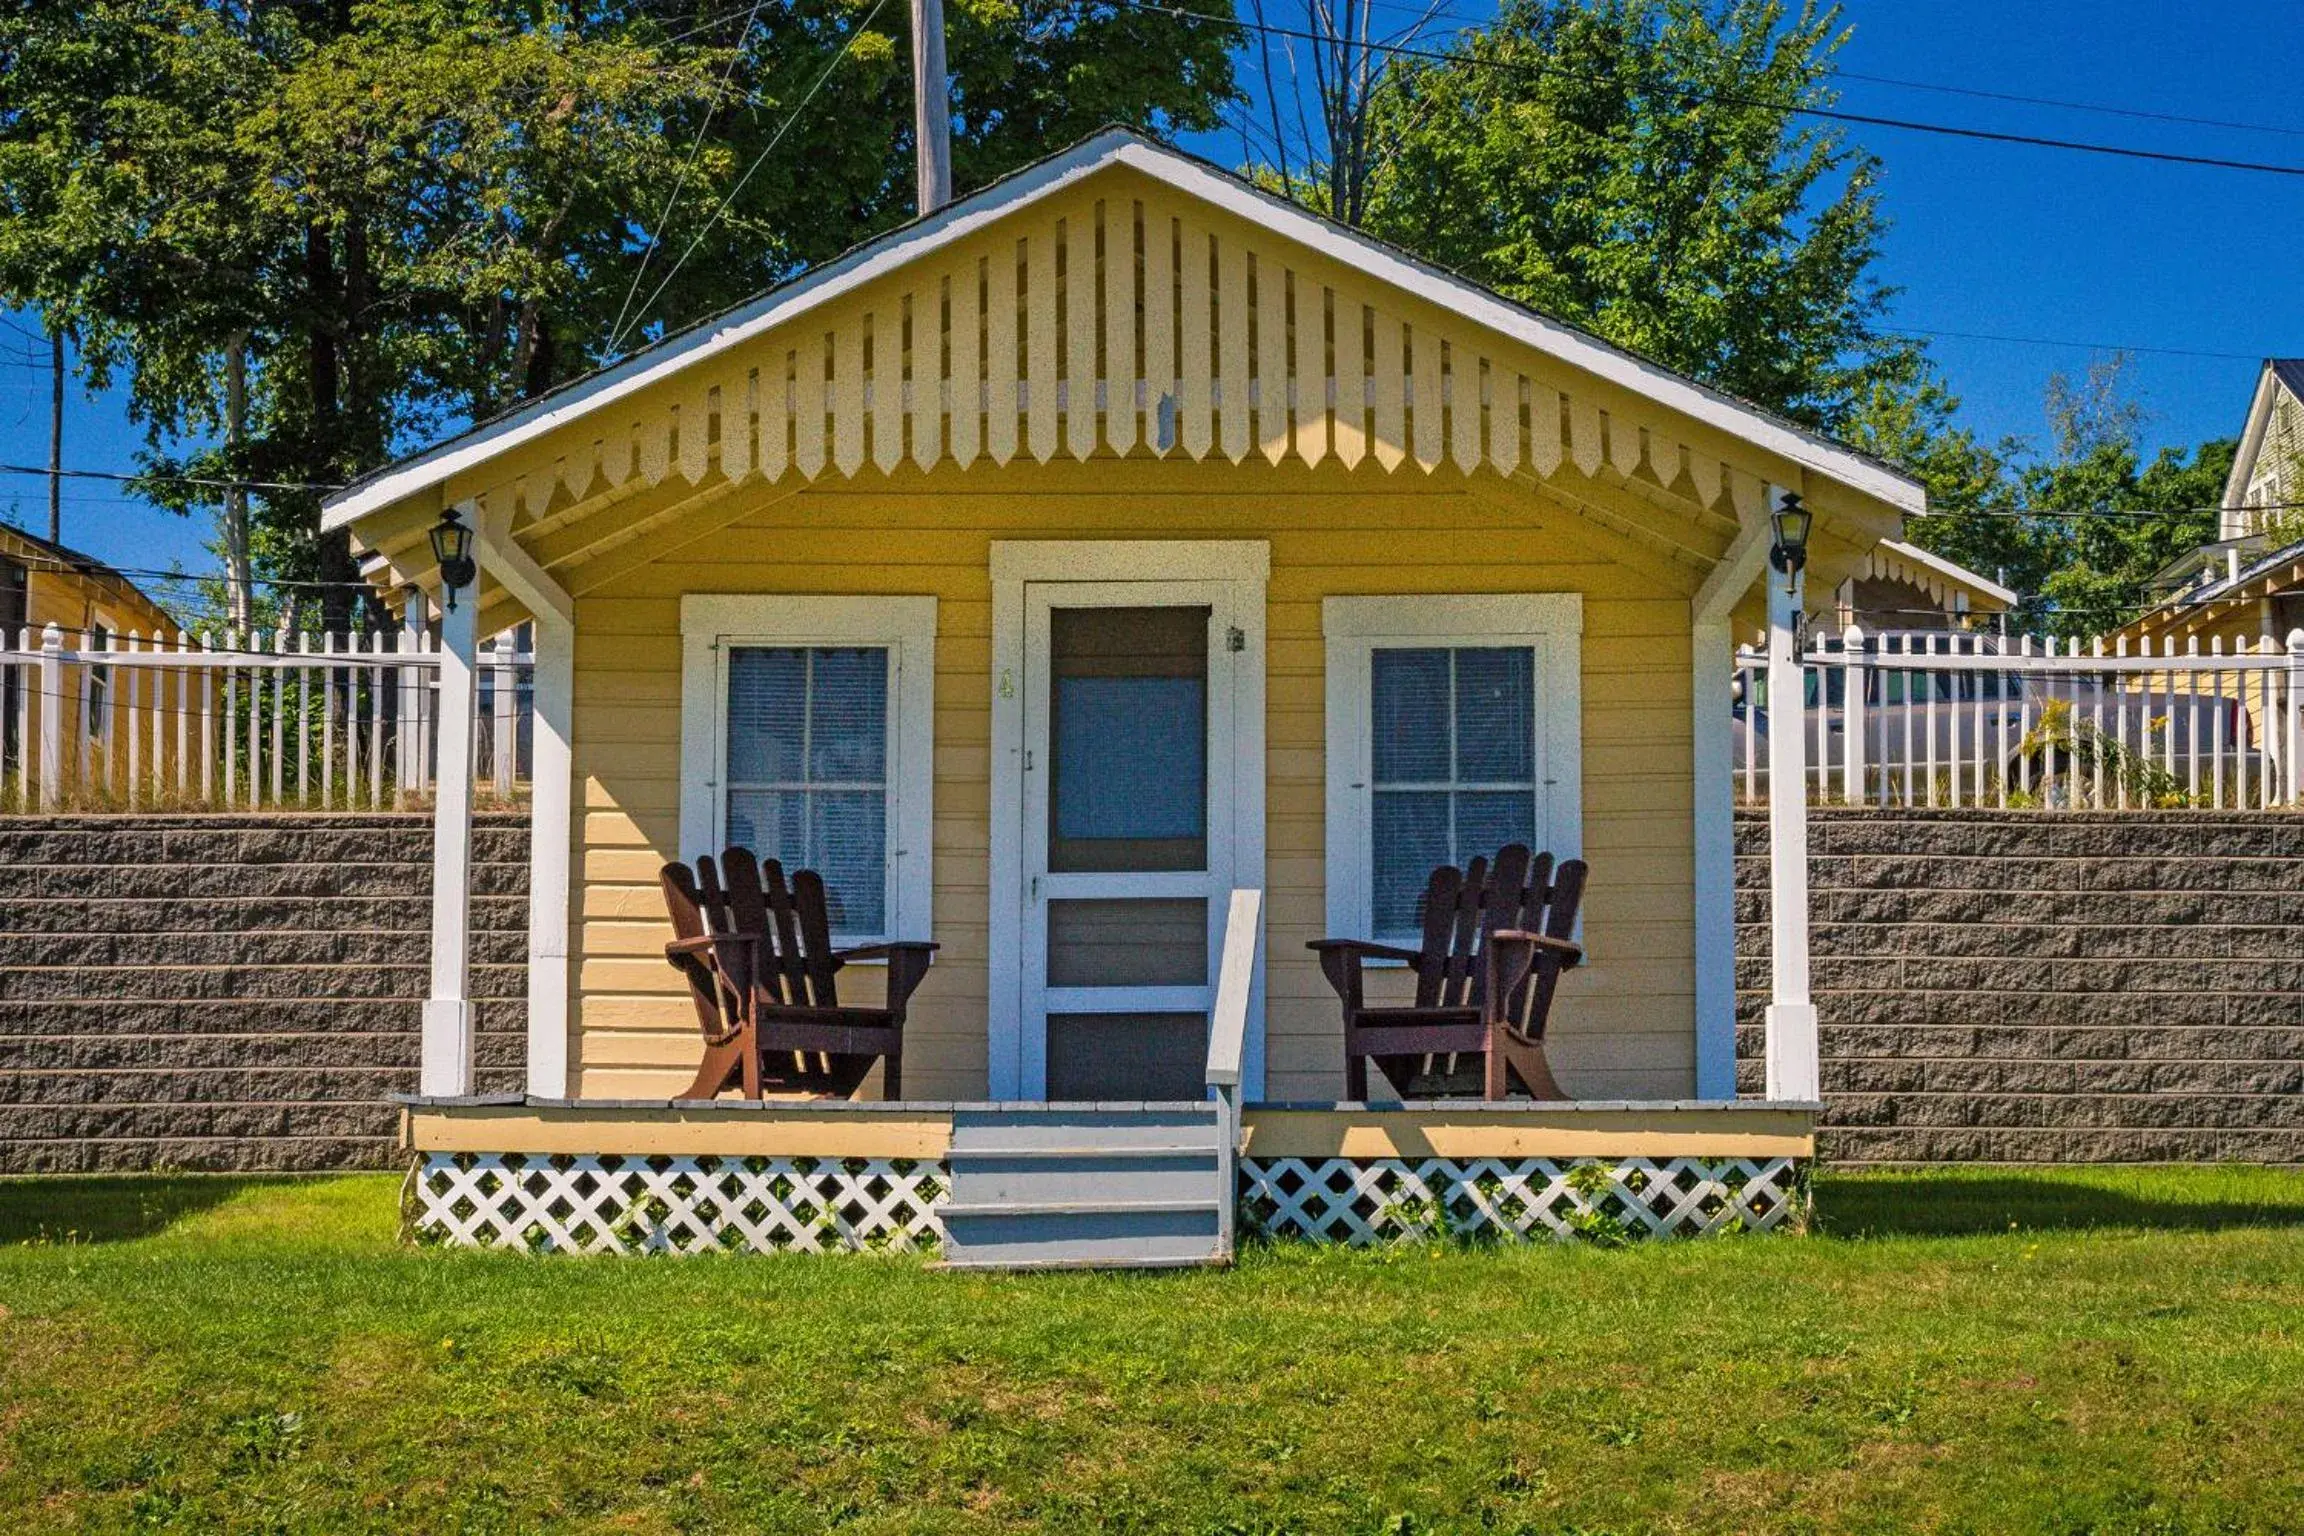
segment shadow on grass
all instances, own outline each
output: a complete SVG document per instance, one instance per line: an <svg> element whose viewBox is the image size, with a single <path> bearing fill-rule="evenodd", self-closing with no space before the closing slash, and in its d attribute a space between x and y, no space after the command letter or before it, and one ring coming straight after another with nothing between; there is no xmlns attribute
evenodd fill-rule
<svg viewBox="0 0 2304 1536"><path fill-rule="evenodd" d="M2033 1230L2143 1229L2208 1231L2237 1228L2304 1227L2304 1174L2265 1169L2221 1170L2094 1170L2051 1173L1934 1171L1825 1176L1816 1185L1817 1228L1828 1237L1939 1236Z"/></svg>
<svg viewBox="0 0 2304 1536"><path fill-rule="evenodd" d="M153 1235L180 1221L215 1207L248 1190L294 1182L280 1177L225 1175L167 1175L73 1176L7 1178L0 1181L0 1244L123 1242Z"/></svg>

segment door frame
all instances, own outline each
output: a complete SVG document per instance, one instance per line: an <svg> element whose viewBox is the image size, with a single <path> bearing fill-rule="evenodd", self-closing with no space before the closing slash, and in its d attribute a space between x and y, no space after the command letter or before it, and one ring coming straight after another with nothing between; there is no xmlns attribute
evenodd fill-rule
<svg viewBox="0 0 2304 1536"><path fill-rule="evenodd" d="M1232 587L1229 606L1243 635L1243 650L1233 658L1229 729L1231 796L1229 828L1234 884L1261 888L1265 882L1265 765L1266 598L1271 554L1266 541L1111 540L1107 541L994 541L989 554L992 591L987 1056L988 1091L994 1100L1036 1101L1045 1097L1045 1039L1027 1040L1024 1025L1024 949L1027 895L1023 864L1027 587L1043 583L1225 583ZM1250 1100L1262 1096L1264 1068L1264 946L1259 939L1243 1068L1243 1094ZM1212 666L1210 709L1218 709Z"/></svg>

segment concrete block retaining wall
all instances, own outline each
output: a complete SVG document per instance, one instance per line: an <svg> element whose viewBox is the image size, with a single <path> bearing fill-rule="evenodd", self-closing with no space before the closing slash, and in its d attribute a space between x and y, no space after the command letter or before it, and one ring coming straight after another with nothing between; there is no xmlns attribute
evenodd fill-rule
<svg viewBox="0 0 2304 1536"><path fill-rule="evenodd" d="M1826 1156L1842 1162L2239 1160L2304 1164L2304 817L2281 815L1813 811L1814 984L1823 1021ZM307 1169L388 1165L396 1121L386 1095L415 1087L420 1001L427 986L430 825L423 815L0 818L0 1172L146 1168ZM526 834L516 815L478 821L474 945L481 1091L517 1091L522 1071ZM1767 963L1765 819L1738 818L1739 1056L1744 1089L1756 1092Z"/></svg>
<svg viewBox="0 0 2304 1536"><path fill-rule="evenodd" d="M282 815L0 818L0 1173L126 1169L313 1169L390 1165L398 1115L387 1096L416 1087L420 1004L428 985L431 830L428 815ZM475 840L474 971L481 1090L516 1091L523 1074L527 835L519 816L479 817Z"/></svg>
<svg viewBox="0 0 2304 1536"><path fill-rule="evenodd" d="M2226 1160L2304 1164L2304 816L2289 814L1811 810L1812 985L1822 1024L1823 1155L1844 1162L2065 1162ZM1765 813L1737 819L1739 1078L1745 1092L1757 1091L1769 962Z"/></svg>

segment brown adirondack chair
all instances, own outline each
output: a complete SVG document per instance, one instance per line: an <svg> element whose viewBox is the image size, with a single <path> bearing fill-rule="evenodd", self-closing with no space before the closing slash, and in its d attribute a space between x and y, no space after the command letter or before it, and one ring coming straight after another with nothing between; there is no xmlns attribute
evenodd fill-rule
<svg viewBox="0 0 2304 1536"><path fill-rule="evenodd" d="M788 887L779 861L760 862L746 849L730 848L718 862L701 856L693 873L681 862L665 864L660 877L676 938L666 946L666 958L688 981L706 1047L699 1071L683 1097L709 1100L734 1082L749 1099L770 1091L848 1097L862 1083L875 1060L885 1060L885 1096L900 1097L903 1031L909 998L928 971L936 944L902 941L834 950L831 944L824 884L815 870L795 871ZM878 958L888 962L886 1006L843 1006L837 997L836 974L853 961Z"/></svg>
<svg viewBox="0 0 2304 1536"><path fill-rule="evenodd" d="M1501 850L1493 862L1476 856L1463 871L1447 865L1433 870L1422 906L1422 944L1415 950L1354 939L1326 939L1310 944L1343 1005L1348 1099L1366 1100L1370 1059L1402 1095L1424 1063L1439 1055L1483 1055L1483 1097L1504 1100L1514 1082L1536 1099L1568 1099L1549 1067L1544 1050L1545 1027L1560 972L1581 961L1581 948L1569 940L1587 874L1581 860L1554 861L1515 843ZM1405 961L1416 974L1414 1001L1406 1006L1370 1005L1364 1001L1363 966L1369 960Z"/></svg>

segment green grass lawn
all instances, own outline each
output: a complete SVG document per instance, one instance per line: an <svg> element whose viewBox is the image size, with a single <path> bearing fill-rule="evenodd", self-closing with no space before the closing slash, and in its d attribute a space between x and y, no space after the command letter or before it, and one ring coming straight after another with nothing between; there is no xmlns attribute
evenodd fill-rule
<svg viewBox="0 0 2304 1536"><path fill-rule="evenodd" d="M2304 1525L2304 1175L2205 1169L1825 1177L1818 1235L1633 1246L1354 1254L1289 1247L1253 1252L1232 1272L996 1277L936 1274L904 1259L542 1260L397 1248L393 1179L0 1181L0 1531L982 1530L2291 1532Z"/></svg>

